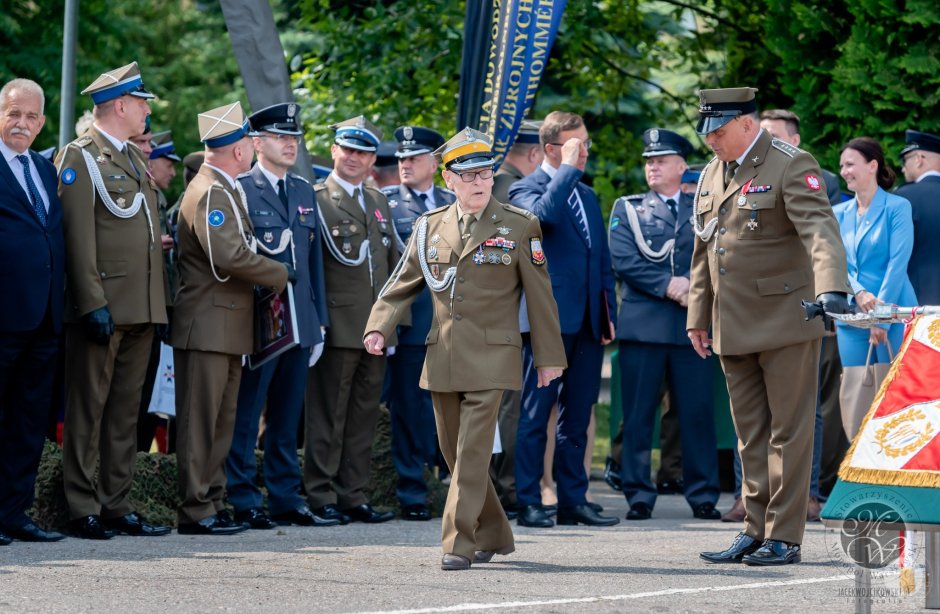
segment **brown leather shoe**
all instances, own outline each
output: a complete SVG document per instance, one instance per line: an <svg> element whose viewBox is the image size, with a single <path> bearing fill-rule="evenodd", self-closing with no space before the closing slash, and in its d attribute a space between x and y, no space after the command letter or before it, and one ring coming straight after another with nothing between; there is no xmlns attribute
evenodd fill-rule
<svg viewBox="0 0 940 614"><path fill-rule="evenodd" d="M810 522L816 522L820 521L821 505L816 497L810 496L808 503L806 520Z"/></svg>
<svg viewBox="0 0 940 614"><path fill-rule="evenodd" d="M495 554L507 555L515 551L514 545L506 547L494 550L480 550L476 551L472 562L475 564L482 563L489 563Z"/></svg>
<svg viewBox="0 0 940 614"><path fill-rule="evenodd" d="M744 522L746 513L743 502L743 498L738 497L736 500L732 508L721 517L721 522Z"/></svg>
<svg viewBox="0 0 940 614"><path fill-rule="evenodd" d="M442 559L441 565L441 569L446 571L451 570L468 570L471 566L471 561L467 558L463 556L454 554L445 554Z"/></svg>

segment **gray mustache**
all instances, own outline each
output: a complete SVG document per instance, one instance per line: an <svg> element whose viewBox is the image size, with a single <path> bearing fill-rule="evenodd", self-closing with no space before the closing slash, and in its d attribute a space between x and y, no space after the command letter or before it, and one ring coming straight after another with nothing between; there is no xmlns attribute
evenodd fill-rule
<svg viewBox="0 0 940 614"><path fill-rule="evenodd" d="M11 135L21 134L28 137L32 136L31 130L22 128L15 127L11 129Z"/></svg>

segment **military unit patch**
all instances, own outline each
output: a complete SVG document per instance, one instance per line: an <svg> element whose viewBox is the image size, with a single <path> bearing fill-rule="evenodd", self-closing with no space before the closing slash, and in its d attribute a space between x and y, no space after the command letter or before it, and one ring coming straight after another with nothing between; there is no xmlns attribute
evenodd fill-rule
<svg viewBox="0 0 940 614"><path fill-rule="evenodd" d="M76 173L74 169L70 168L67 168L62 171L61 178L62 183L69 185L73 183L76 179Z"/></svg>
<svg viewBox="0 0 940 614"><path fill-rule="evenodd" d="M211 226L215 227L219 227L224 223L225 217L221 210L216 209L211 211L207 216L208 222Z"/></svg>
<svg viewBox="0 0 940 614"><path fill-rule="evenodd" d="M542 247L540 239L534 237L530 239L530 244L531 258L534 265L541 266L546 263L546 257Z"/></svg>
<svg viewBox="0 0 940 614"><path fill-rule="evenodd" d="M818 177L814 175L806 175L805 178L807 184L810 190L817 191L821 189L821 185L820 181Z"/></svg>

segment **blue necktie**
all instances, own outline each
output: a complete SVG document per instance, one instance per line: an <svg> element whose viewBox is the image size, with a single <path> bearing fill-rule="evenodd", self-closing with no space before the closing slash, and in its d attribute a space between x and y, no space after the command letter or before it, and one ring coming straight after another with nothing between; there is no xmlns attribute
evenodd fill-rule
<svg viewBox="0 0 940 614"><path fill-rule="evenodd" d="M16 156L19 161L22 165L31 203L42 225L45 226L47 222L47 214L43 200L37 187L32 178L29 163L28 155L22 154Z"/></svg>
<svg viewBox="0 0 940 614"><path fill-rule="evenodd" d="M591 247L590 233L581 202L581 201L576 188L569 198L568 204L572 209L578 225L587 241L588 247Z"/></svg>
<svg viewBox="0 0 940 614"><path fill-rule="evenodd" d="M677 217L677 202L673 199L670 198L665 201L670 211L674 217Z"/></svg>

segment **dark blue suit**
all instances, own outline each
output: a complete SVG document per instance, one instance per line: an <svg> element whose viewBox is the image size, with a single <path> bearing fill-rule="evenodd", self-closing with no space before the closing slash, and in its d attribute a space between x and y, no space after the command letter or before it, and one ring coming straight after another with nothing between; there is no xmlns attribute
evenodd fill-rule
<svg viewBox="0 0 940 614"><path fill-rule="evenodd" d="M898 188L895 193L911 202L914 231L913 249L907 270L917 298L918 302L925 305L940 305L940 246L936 242L940 232L940 176L932 175L922 178L919 182L906 184Z"/></svg>
<svg viewBox="0 0 940 614"><path fill-rule="evenodd" d="M391 446L392 459L399 476L396 492L401 506L426 504L427 486L424 477L424 467L433 468L437 463L438 448L431 393L418 385L426 354L426 341L433 315L430 290L426 287L411 305L411 325L397 327L398 344L387 362L388 406L390 411L392 435ZM381 190L388 197L397 235L405 244L409 240L417 218L429 209L414 191L403 184ZM455 197L452 192L434 186L435 208L454 203Z"/></svg>
<svg viewBox="0 0 940 614"><path fill-rule="evenodd" d="M683 462L684 495L693 509L704 503L716 503L720 494L718 474L712 386L713 358L702 360L693 350L686 331L687 309L665 295L671 277L689 277L694 238L691 222L693 197L684 193L679 199L676 217L654 191L618 199L612 210L609 239L613 268L620 283L621 306L617 327L623 415L623 449L621 463L622 490L629 504L643 503L653 508L658 491L651 481L650 467L652 438L664 378L668 380L671 409L678 416ZM658 262L659 256L644 255L638 245L634 228L627 214L627 206L636 213L637 228L642 235L645 248L655 253L671 238L675 241L672 253Z"/></svg>
<svg viewBox="0 0 940 614"><path fill-rule="evenodd" d="M4 289L0 296L0 527L19 527L27 521L26 512L32 505L36 475L47 427L61 330L64 299L64 242L62 226L62 206L57 194L58 181L54 165L35 152L28 151L38 173L31 173L34 182L41 182L46 192L49 206L46 225L42 224L26 192L18 182L4 156L0 157L0 286ZM21 164L14 157L12 164Z"/></svg>
<svg viewBox="0 0 940 614"><path fill-rule="evenodd" d="M323 269L319 218L313 190L307 181L289 172L286 179L287 210L257 163L251 171L240 176L238 180L246 194L249 212L259 244L258 252L281 262L292 262L291 245L277 255L264 250L276 250L281 243L283 233L289 229L293 236L293 262L296 272L294 295L300 344L254 370L244 367L238 394L236 419L232 446L225 464L228 498L237 511L262 507L262 496L257 484L255 453L261 410L267 406L264 454L264 478L268 493L268 510L275 515L298 509L305 504L301 494L301 475L298 463L297 442L311 349L323 340L319 327L328 325L328 317Z"/></svg>
<svg viewBox="0 0 940 614"><path fill-rule="evenodd" d="M524 344L524 381L521 413L516 443L516 475L517 499L520 506L541 504L539 482L542 476L547 424L552 405L558 403L558 422L554 463L559 508L583 505L589 481L584 469L586 434L593 405L597 401L604 352L600 337L610 330L604 314L614 314L613 276L605 226L595 193L580 181L583 172L572 166L562 164L552 178L541 168L511 186L509 193L511 202L534 213L539 218L543 234L543 245L559 314L561 329L568 365L562 376L543 388L537 388L538 378L528 338ZM590 246L569 203L575 189L582 201L590 236Z"/></svg>

